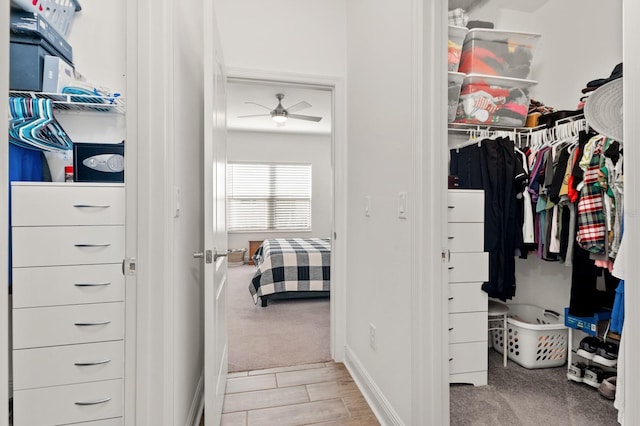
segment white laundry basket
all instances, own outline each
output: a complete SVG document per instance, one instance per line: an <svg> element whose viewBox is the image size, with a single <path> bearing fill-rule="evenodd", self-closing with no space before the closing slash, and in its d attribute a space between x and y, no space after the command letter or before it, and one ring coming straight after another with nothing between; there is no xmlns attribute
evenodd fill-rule
<svg viewBox="0 0 640 426"><path fill-rule="evenodd" d="M495 350L503 354L505 343L507 347L507 355L509 359L529 369L553 367L564 365L567 359L568 335L563 316L556 312L533 305L523 304L509 304L510 312L507 321L507 332L506 344L502 330L493 330L491 337L492 345Z"/></svg>

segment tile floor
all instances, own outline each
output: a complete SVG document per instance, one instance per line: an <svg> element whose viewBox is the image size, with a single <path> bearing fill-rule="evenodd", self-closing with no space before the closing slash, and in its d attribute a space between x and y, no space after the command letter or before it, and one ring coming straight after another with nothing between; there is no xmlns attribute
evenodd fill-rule
<svg viewBox="0 0 640 426"><path fill-rule="evenodd" d="M310 425L335 426L373 426L379 423L343 364L330 362L275 368L230 374L228 378L221 425L226 426L287 426Z"/></svg>

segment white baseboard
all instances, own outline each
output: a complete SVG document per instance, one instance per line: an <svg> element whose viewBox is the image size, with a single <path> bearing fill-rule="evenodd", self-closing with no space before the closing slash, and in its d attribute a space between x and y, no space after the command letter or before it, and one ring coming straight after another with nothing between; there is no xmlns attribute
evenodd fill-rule
<svg viewBox="0 0 640 426"><path fill-rule="evenodd" d="M189 412L185 426L199 426L203 414L204 408L204 373L202 373L199 380Z"/></svg>
<svg viewBox="0 0 640 426"><path fill-rule="evenodd" d="M348 345L345 349L345 365L353 378L358 387L382 426L405 426L402 421L361 363Z"/></svg>

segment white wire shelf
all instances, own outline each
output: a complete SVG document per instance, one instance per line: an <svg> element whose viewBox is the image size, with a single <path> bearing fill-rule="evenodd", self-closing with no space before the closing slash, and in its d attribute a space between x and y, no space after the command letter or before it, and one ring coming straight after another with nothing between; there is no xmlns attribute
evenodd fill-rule
<svg viewBox="0 0 640 426"><path fill-rule="evenodd" d="M125 103L124 98L119 97L92 95L64 94L27 91L12 91L9 92L9 96L14 97L27 98L50 99L54 108L58 110L104 112L125 114Z"/></svg>

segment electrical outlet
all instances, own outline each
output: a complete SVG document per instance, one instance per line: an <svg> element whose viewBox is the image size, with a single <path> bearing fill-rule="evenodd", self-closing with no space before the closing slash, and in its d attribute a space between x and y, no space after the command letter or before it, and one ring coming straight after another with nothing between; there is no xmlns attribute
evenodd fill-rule
<svg viewBox="0 0 640 426"><path fill-rule="evenodd" d="M372 349L376 350L377 348L376 335L376 328L371 322L369 325L369 345L370 345Z"/></svg>

